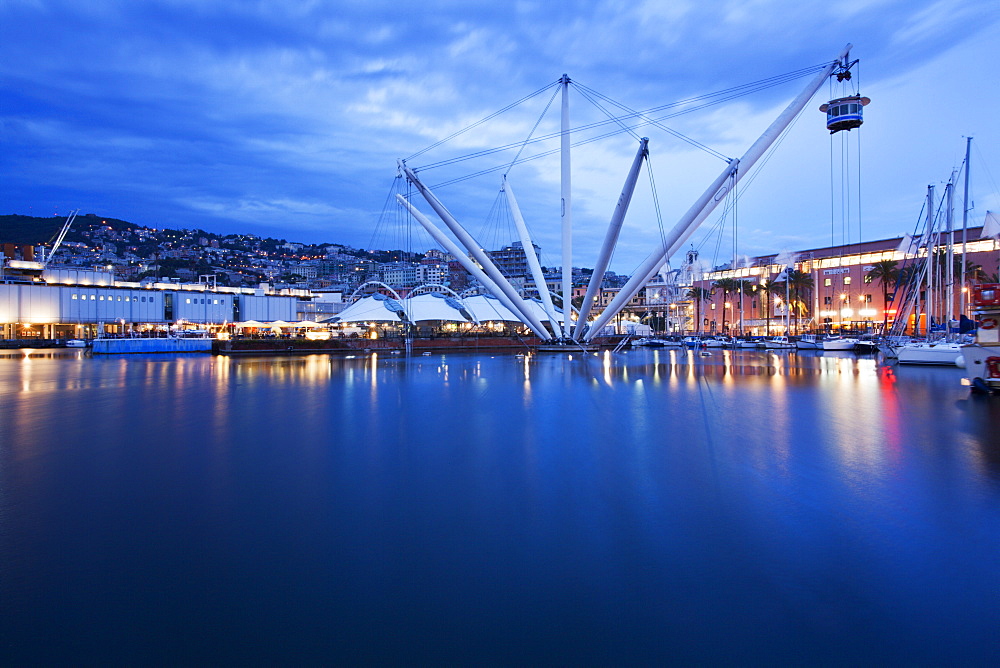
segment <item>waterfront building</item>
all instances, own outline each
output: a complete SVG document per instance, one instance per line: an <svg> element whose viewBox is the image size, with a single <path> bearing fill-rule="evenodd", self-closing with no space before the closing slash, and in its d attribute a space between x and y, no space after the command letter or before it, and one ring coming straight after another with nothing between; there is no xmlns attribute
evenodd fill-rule
<svg viewBox="0 0 1000 668"><path fill-rule="evenodd" d="M0 339L46 339L92 338L101 332L111 333L140 332L179 326L218 326L243 320L271 321L296 319L298 300L311 296L305 291L286 290L277 292L268 287L242 288L218 286L207 283L141 282L118 281L108 272L61 269L16 272L9 269L0 278Z"/></svg>
<svg viewBox="0 0 1000 668"><path fill-rule="evenodd" d="M516 241L499 250L490 251L486 253L496 265L503 275L509 278L530 276L530 272L528 264L527 255L522 242ZM531 244L536 258L540 258L541 248L536 244Z"/></svg>
<svg viewBox="0 0 1000 668"><path fill-rule="evenodd" d="M689 331L708 333L785 334L786 316L793 334L809 331L880 331L883 325L892 327L902 307L893 301L894 285L884 286L871 274L880 261L895 261L899 269L927 256L927 248L900 250L903 237L755 257L738 269L727 267L704 273L690 288L705 290L706 299L696 306L690 295L680 303L688 313ZM998 241L993 238L980 239L981 227L967 230L964 256L960 230L954 233L953 251L956 265L952 294L957 314L963 291L967 296L972 285L983 277L998 272ZM791 267L805 277L800 283L798 292L790 285L791 308L787 303L783 274L787 264L778 261L779 256L792 258ZM725 291L726 280L743 281L748 288L744 291ZM978 270L968 272L965 285L961 284L961 264L964 259L967 268ZM966 317L971 316L969 301L966 297ZM945 246L940 244L934 251L943 253ZM695 322L695 312L700 313L700 323Z"/></svg>

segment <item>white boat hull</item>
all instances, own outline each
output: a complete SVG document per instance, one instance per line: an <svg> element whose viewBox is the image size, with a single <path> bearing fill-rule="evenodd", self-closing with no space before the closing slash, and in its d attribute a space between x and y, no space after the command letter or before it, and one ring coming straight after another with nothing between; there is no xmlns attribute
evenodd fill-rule
<svg viewBox="0 0 1000 668"><path fill-rule="evenodd" d="M859 339L847 338L843 339L834 339L822 341L823 350L830 351L853 351Z"/></svg>
<svg viewBox="0 0 1000 668"><path fill-rule="evenodd" d="M978 378L982 379L987 385L994 389L1000 389L1000 346L993 345L987 346L976 344L969 344L961 347L964 366L968 373L968 378L972 380Z"/></svg>
<svg viewBox="0 0 1000 668"><path fill-rule="evenodd" d="M962 347L955 343L941 343L939 344L916 344L904 345L896 349L897 360L901 364L917 364L930 365L959 366L959 359L962 355Z"/></svg>

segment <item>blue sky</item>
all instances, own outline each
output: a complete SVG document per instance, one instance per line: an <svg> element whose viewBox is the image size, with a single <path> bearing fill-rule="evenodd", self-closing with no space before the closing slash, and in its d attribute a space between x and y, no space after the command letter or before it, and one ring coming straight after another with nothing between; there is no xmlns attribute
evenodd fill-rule
<svg viewBox="0 0 1000 668"><path fill-rule="evenodd" d="M557 80L565 72L576 82L635 109L647 109L823 63L850 41L860 62L859 90L872 99L862 130L831 140L818 107L830 90L820 91L752 183L742 187L740 203L719 234L709 232L718 214L692 240L706 260L723 262L735 252L750 255L898 235L913 230L928 183L942 185L963 159L966 135L975 136L972 165L974 210L969 219L979 225L987 209L1000 210L996 173L988 173L1000 152L1000 82L1000 9L995 1L850 0L834 3L779 0L632 2L217 2L210 0L107 1L0 0L0 212L49 216L77 208L154 227L201 228L219 233L246 232L298 241L429 248L433 244L420 234L401 237L381 215L396 172L396 161ZM648 177L643 176L611 268L628 274L723 167L720 159L647 127L662 224L657 218ZM622 134L574 149L574 265L591 266L637 144ZM739 156L806 82L805 78L669 120L671 127L727 156ZM554 157L516 165L509 175L546 264L559 264L558 163ZM439 189L438 195L486 246L514 240L502 223L490 221L500 175L494 173ZM548 98L547 94L408 163L417 166L526 138ZM422 172L430 186L504 163L508 158L492 157ZM574 126L604 118L601 111L577 95L570 102ZM557 102L535 133L557 127ZM848 184L847 210L840 209L840 182Z"/></svg>

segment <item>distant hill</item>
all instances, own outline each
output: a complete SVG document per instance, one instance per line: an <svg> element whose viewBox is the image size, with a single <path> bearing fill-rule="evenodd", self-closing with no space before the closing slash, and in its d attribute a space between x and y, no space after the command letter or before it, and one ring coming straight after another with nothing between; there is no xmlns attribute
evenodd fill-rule
<svg viewBox="0 0 1000 668"><path fill-rule="evenodd" d="M30 244L34 245L47 244L53 242L66 219L58 216L45 218L14 214L10 215L0 215L0 243ZM94 214L82 214L77 216L66 237L66 241L85 241L81 232L91 230L101 225L106 225L118 231L138 228L139 226L122 220L101 217Z"/></svg>

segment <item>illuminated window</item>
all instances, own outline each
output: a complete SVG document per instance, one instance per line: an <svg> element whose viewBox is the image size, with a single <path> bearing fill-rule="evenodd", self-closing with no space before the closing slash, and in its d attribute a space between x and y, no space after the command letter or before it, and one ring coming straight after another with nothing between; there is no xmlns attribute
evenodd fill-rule
<svg viewBox="0 0 1000 668"><path fill-rule="evenodd" d="M824 286L828 287L832 285L832 279L828 278L826 278L824 282Z"/></svg>
<svg viewBox="0 0 1000 668"><path fill-rule="evenodd" d="M189 298L186 299L186 304L191 304L191 299Z"/></svg>
<svg viewBox="0 0 1000 668"><path fill-rule="evenodd" d="M864 279L864 283L868 284L872 283L872 276L870 275L865 275Z"/></svg>
<svg viewBox="0 0 1000 668"><path fill-rule="evenodd" d="M851 277L849 276L845 276L844 279L844 284L847 285L851 284Z"/></svg>
<svg viewBox="0 0 1000 668"><path fill-rule="evenodd" d="M78 299L78 295L74 293L74 294L71 295L71 299L73 300L77 300Z"/></svg>
<svg viewBox="0 0 1000 668"><path fill-rule="evenodd" d="M96 295L92 294L90 297L90 300L95 301L96 301Z"/></svg>

